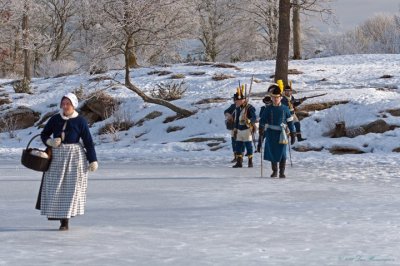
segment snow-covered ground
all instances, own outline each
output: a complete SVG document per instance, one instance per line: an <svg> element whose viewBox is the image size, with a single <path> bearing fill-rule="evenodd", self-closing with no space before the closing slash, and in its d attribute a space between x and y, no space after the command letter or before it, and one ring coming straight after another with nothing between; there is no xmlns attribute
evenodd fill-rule
<svg viewBox="0 0 400 266"><path fill-rule="evenodd" d="M2 215L0 227L0 265L294 265L399 265L400 230L399 197L400 180L396 160L377 160L372 157L361 159L355 155L347 156L342 160L327 161L321 164L313 163L296 164L288 170L288 179L260 178L259 168L231 169L227 163L218 162L205 166L157 164L104 163L99 171L90 175L87 209L85 215L72 219L69 232L58 232L58 222L48 221L33 209L41 174L15 167L14 162L1 162L0 166L2 173L0 191L0 208Z"/></svg>
<svg viewBox="0 0 400 266"><path fill-rule="evenodd" d="M231 103L231 99L239 82L249 85L252 74L258 82L253 84L253 93L264 93L273 80L269 77L274 73L275 61L258 61L234 64L241 70L230 68L221 68L210 66L191 66L180 64L163 67L143 68L132 71L132 81L148 93L161 82L180 82L180 80L171 80L170 75L162 76L147 74L155 70L170 71L174 74L184 74L187 90L182 99L174 101L174 104L198 112L193 116L168 123L162 123L166 118L176 113L164 107L144 103L140 97L121 85L110 87L104 91L121 102L119 115L137 122L153 111L160 111L162 115L139 126L134 126L130 130L108 135L98 135L98 130L107 123L113 122L114 117L95 124L91 129L96 143L100 161L109 159L132 160L140 160L144 158L155 161L166 160L187 160L191 161L204 158L225 157L230 151L230 134L225 128L223 112ZM310 96L323 93L328 95L307 100L304 104L341 100L348 100L348 104L337 105L332 108L315 112L302 121L302 130L308 139L303 145L314 147L324 147L323 153L327 153L329 148L338 145L356 148L366 152L389 153L400 146L400 128L381 134L371 134L350 138L328 138L323 135L337 122L344 119L347 127L354 127L366 124L381 118L391 125L400 126L400 118L385 112L389 109L399 108L400 96L400 77L399 73L400 55L350 55L297 61L290 61L289 68L304 72L299 75L289 75L289 79L293 82L293 87L297 92L296 97ZM26 106L44 115L50 111L57 111L61 97L66 93L83 87L87 96L91 92L103 89L110 85L110 80L98 82L89 81L95 77L82 74L57 78L37 79L32 83L32 95L15 94L11 85L4 85L0 91L9 94L13 101L10 107ZM17 131L15 138L10 139L8 132L0 133L0 155L16 159L33 134L40 133L41 129L32 127L27 129ZM210 151L209 142L181 142L192 137L218 138L223 137L227 142L221 144L217 151ZM124 78L124 71L111 71L106 74L100 74L96 77L107 76L123 82ZM227 102L207 104L193 104L200 100L215 97L225 98ZM212 80L213 75L222 73L236 77L219 81ZM263 104L260 98L253 98L250 102L256 107L258 112ZM168 127L182 127L184 129L167 133ZM393 78L380 78L390 74ZM192 75L204 71L204 75Z"/></svg>
<svg viewBox="0 0 400 266"><path fill-rule="evenodd" d="M130 129L115 136L98 135L98 129L113 118L97 123L91 128L96 144L100 167L98 171L90 175L87 209L84 216L72 219L69 232L58 232L57 222L49 222L34 209L40 174L24 168L19 162L20 153L31 137L41 131L34 127L16 131L16 138L10 138L8 132L0 133L0 265L273 265L400 265L400 216L398 209L400 201L399 154L391 150L400 147L400 127L382 134L372 133L352 138L329 138L324 135L338 119L345 120L347 126L359 126L383 118L389 125L400 126L400 117L393 116L386 110L399 108L400 55L352 55L289 62L289 67L304 72L299 75L290 75L297 98L327 92L326 96L310 99L305 104L345 99L349 103L313 113L302 121L303 135L309 139L295 146L323 147L322 152L291 152L293 167L288 166L286 180L260 178L260 155L255 154L255 168L231 169L230 133L224 127L223 110L228 107L238 82L249 84L252 74L258 82L253 84L253 93L264 92L270 84L275 65L274 61L241 63L235 64L240 70L201 66L173 65L169 67L143 68L132 72L132 80L140 87L150 91L157 83L170 81L168 76L147 75L152 70L168 70L186 75L185 81L188 88L183 98L173 103L198 112L194 116L165 124L163 120L174 113L166 108L145 103L132 92L121 86L105 91L122 102L121 108L135 122L154 110L162 112L162 116ZM62 95L81 86L88 92L105 88L111 81L91 82L89 76L82 74L52 79L36 79L33 84L33 95L14 94L11 85L4 85L1 91L9 94L14 102L9 107L26 106L43 114L56 109ZM367 153L357 155L333 155L327 150L336 145L357 148ZM210 142L181 142L192 137L225 138L226 142L218 144L221 148L210 152ZM202 99L214 97L226 98L227 102L198 105L192 104ZM232 74L235 78L215 82L210 78L217 73ZM113 71L106 74L123 82L123 71ZM183 130L166 133L168 126L182 126ZM251 103L259 109L262 105L260 98L252 98ZM269 164L264 162L264 176L270 175ZM203 71L205 75L197 76L189 73ZM394 77L382 79L383 74ZM0 79L0 85L8 81Z"/></svg>

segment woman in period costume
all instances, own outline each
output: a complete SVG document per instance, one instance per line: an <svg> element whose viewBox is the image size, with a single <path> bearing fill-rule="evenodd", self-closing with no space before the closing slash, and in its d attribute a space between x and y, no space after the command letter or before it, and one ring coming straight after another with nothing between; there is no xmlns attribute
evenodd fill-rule
<svg viewBox="0 0 400 266"><path fill-rule="evenodd" d="M75 110L78 106L78 98L72 93L68 93L62 97L60 104L61 108L60 112L49 119L41 134L41 139L47 146L52 147L52 159L48 171L44 173L41 190L40 205L41 214L46 215L49 220L60 220L61 225L59 230L68 230L69 222L69 218L79 215L83 215L86 201L88 171L95 171L98 167L97 159L95 150L88 124L84 118ZM83 145L80 142L82 139Z"/></svg>

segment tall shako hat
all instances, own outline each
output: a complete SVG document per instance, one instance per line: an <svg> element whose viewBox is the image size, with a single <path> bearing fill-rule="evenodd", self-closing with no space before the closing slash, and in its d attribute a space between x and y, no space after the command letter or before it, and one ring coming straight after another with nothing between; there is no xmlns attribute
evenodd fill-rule
<svg viewBox="0 0 400 266"><path fill-rule="evenodd" d="M281 97L281 90L277 84L275 84L271 85L268 89L268 91L271 97Z"/></svg>
<svg viewBox="0 0 400 266"><path fill-rule="evenodd" d="M242 85L238 87L237 86L236 93L234 95L234 100L240 100L245 99L246 95L245 97L245 87L246 86Z"/></svg>
<svg viewBox="0 0 400 266"><path fill-rule="evenodd" d="M286 85L284 88L284 91L292 91L292 87L290 85Z"/></svg>
<svg viewBox="0 0 400 266"><path fill-rule="evenodd" d="M276 85L277 87L277 84L273 84L269 86L267 90L267 95L270 96L272 92L275 87Z"/></svg>

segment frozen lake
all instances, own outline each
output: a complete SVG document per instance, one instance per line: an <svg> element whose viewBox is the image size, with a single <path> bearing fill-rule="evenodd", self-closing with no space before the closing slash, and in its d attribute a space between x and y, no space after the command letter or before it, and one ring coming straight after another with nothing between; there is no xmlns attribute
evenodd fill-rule
<svg viewBox="0 0 400 266"><path fill-rule="evenodd" d="M41 174L24 168L14 161L4 159L0 164L0 212L0 265L297 265L400 265L400 212L400 179L397 175L398 165L393 161L382 160L387 164L371 164L370 160L347 162L342 159L337 162L322 164L317 161L288 168L286 179L260 178L259 168L231 169L229 164L194 165L188 162L179 165L114 162L102 163L98 172L90 174L86 214L70 220L70 230L66 232L57 231L59 223L48 221L34 209ZM270 175L269 166L263 175Z"/></svg>

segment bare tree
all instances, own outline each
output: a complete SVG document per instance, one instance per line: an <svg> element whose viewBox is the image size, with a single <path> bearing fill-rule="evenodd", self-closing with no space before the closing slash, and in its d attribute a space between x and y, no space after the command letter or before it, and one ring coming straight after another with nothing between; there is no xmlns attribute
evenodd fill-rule
<svg viewBox="0 0 400 266"><path fill-rule="evenodd" d="M22 25L22 43L23 47L24 65L23 79L24 83L25 83L29 84L31 80L31 52L29 46L30 41L29 38L29 15L28 15L30 7L30 4L28 0L24 0L23 4Z"/></svg>
<svg viewBox="0 0 400 266"><path fill-rule="evenodd" d="M3 1L2 13L7 14L7 19L3 21L4 25L0 29L0 47L7 51L7 56L1 64L3 71L24 75L24 80L29 82L32 74L32 53L43 43L47 41L47 37L43 34L40 22L42 15L42 10L39 4L33 0L25 0L21 1L15 0Z"/></svg>
<svg viewBox="0 0 400 266"><path fill-rule="evenodd" d="M332 10L330 9L328 4L335 0L292 0L292 21L293 43L293 59L297 60L302 58L302 40L301 35L302 31L301 26L301 12L309 14L319 14L322 18L322 15L332 15Z"/></svg>
<svg viewBox="0 0 400 266"><path fill-rule="evenodd" d="M215 62L217 58L230 44L235 34L233 30L235 28L234 19L236 14L235 11L235 2L228 0L193 0L194 15L197 19L198 27L198 33L196 37L201 43L204 49L205 60Z"/></svg>
<svg viewBox="0 0 400 266"><path fill-rule="evenodd" d="M115 50L123 53L125 61L125 83L126 87L136 93L146 102L162 105L176 112L182 116L188 116L194 114L191 111L180 108L165 100L152 98L147 95L138 87L133 84L130 77L130 67L139 67L137 56L137 49L149 46L156 46L163 47L168 42L185 34L188 29L185 26L181 8L184 2L177 0L164 1L160 0L135 1L125 0L115 0L111 1L104 1L102 7L103 13L107 18L101 26L109 33L109 38L113 38L111 44Z"/></svg>
<svg viewBox="0 0 400 266"><path fill-rule="evenodd" d="M0 67L3 76L12 70L12 56L13 58L12 42L9 37L10 27L12 23L12 19L11 0L0 0L0 58Z"/></svg>
<svg viewBox="0 0 400 266"><path fill-rule="evenodd" d="M200 21L201 29L201 35L199 39L204 47L205 51L206 61L212 61L214 62L221 49L217 47L217 38L219 34L220 27L222 26L223 20L219 18L221 18L222 14L218 12L217 1L207 0L198 2L196 9L198 13Z"/></svg>
<svg viewBox="0 0 400 266"><path fill-rule="evenodd" d="M248 41L254 40L261 43L261 47L266 47L263 49L258 47L258 50L261 50L263 54L262 58L266 58L271 59L276 57L276 53L278 40L278 22L279 16L278 12L279 4L279 0L249 0L236 8L242 11L242 14L239 14L240 17L254 25L256 28L251 39L245 39ZM250 27L246 27L247 30Z"/></svg>
<svg viewBox="0 0 400 266"><path fill-rule="evenodd" d="M103 11L103 4L101 1L81 0L75 0L79 7L74 18L74 26L77 31L74 44L74 55L81 68L91 73L102 72L107 70L109 65L112 65L112 60L117 52L121 52L116 50L115 40L109 37L110 31L102 25L110 23L105 18ZM119 68L123 66L125 62L121 62L118 66ZM115 50L112 53L111 50Z"/></svg>
<svg viewBox="0 0 400 266"><path fill-rule="evenodd" d="M328 56L342 54L352 54L375 53L400 53L400 17L396 15L379 14L369 19L362 24L358 26L353 30L341 34L330 36L326 36L322 40L326 48L323 55Z"/></svg>
<svg viewBox="0 0 400 266"><path fill-rule="evenodd" d="M181 7L186 3L182 0L170 0L166 1L158 0L139 1L125 0L104 0L102 5L103 19L101 26L107 33L107 40L113 51L117 54L122 54L128 57L128 65L131 67L139 67L139 54L148 53L150 49L157 50L162 49L189 32L185 18L185 8Z"/></svg>
<svg viewBox="0 0 400 266"><path fill-rule="evenodd" d="M68 26L71 22L76 13L77 6L77 2L73 0L41 0L41 4L44 6L46 14L46 21L48 25L48 30L51 37L51 42L49 46L52 61L63 59L71 55L70 46L73 40L74 34L76 30Z"/></svg>

